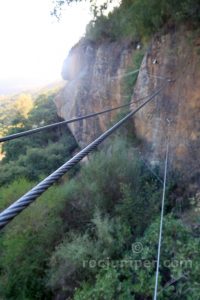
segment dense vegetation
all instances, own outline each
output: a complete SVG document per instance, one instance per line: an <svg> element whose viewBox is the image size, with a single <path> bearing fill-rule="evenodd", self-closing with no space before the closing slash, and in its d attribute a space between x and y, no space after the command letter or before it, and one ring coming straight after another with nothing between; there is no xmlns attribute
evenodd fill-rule
<svg viewBox="0 0 200 300"><path fill-rule="evenodd" d="M122 129L118 134L105 144L103 149L91 156L89 164L83 166L79 172L65 179L65 183L56 184L33 204L8 225L0 235L0 249L1 253L0 262L0 295L2 299L52 299L54 296L77 300L82 299L151 299L153 291L155 276L155 266L159 221L158 217L162 186L160 182L146 167L133 147L133 137L129 135L129 126ZM72 154L76 147L75 142L67 128L62 127L52 131L39 133L34 136L8 142L3 145L5 156L1 163L0 176L0 181L2 185L0 189L0 210L4 209L32 187L39 179L45 176L55 169ZM159 290L162 299L194 299L199 293L198 282L199 264L199 246L200 240L192 237L190 232L175 215L169 215L165 221L164 236L160 274ZM54 93L50 95L41 95L34 101L34 108L25 114L18 112L9 127L8 134L31 128L59 120L53 102ZM131 86L135 80L134 76L126 82L127 87ZM192 288L189 298L187 292L188 288ZM166 205L171 211L171 202ZM138 57L135 63L139 63Z"/></svg>
<svg viewBox="0 0 200 300"><path fill-rule="evenodd" d="M10 141L4 144L2 150L5 154L5 155L0 164L1 165L0 172L0 184L7 184L19 177L24 177L30 181L39 180L39 178L43 177L49 174L63 163L69 158L76 147L76 144L74 139L66 126L60 126L55 129L41 132L34 135ZM55 106L53 102L54 94L49 95L41 94L34 102L34 107L26 117L21 113L25 110L19 110L12 122L6 134L11 134L27 130L47 124L50 124L61 120L57 115Z"/></svg>
<svg viewBox="0 0 200 300"><path fill-rule="evenodd" d="M101 149L90 156L89 163L82 165L76 173L72 173L51 188L7 226L0 234L0 298L5 300L63 299L86 300L120 300L124 299L147 300L152 299L155 281L155 274L159 225L159 218L162 184L144 164L134 147L132 130L127 127L122 129L113 137L108 140ZM0 164L0 210L4 209L27 191L42 178L50 173L70 157L78 147L66 126L54 130L15 140L4 144L3 149L5 156ZM199 299L200 239L178 216L173 191L176 181L167 185L166 204L159 281L159 299L193 300ZM199 21L199 3L193 0L171 1L123 0L121 6L107 16L97 14L94 21L88 26L87 37L96 40L107 38L114 40L125 37L133 38L138 40L145 39L160 28L170 29L184 20L195 26ZM18 101L18 109L10 124L5 111L2 115L6 125L1 130L9 134L29 129L46 124L59 121L53 102L54 94L41 95L25 109ZM125 80L124 87L129 95L132 91L136 78L135 74ZM133 62L135 68L139 67L143 53L139 51ZM56 1L61 4L66 1Z"/></svg>
<svg viewBox="0 0 200 300"><path fill-rule="evenodd" d="M27 113L32 109L33 105L33 100L30 94L27 94L23 93L23 94L12 96L0 96L1 105L0 118L0 135L2 135L6 133L13 120L19 113L24 116L27 116Z"/></svg>
<svg viewBox="0 0 200 300"><path fill-rule="evenodd" d="M41 291L44 287L42 276L44 276L46 258L52 249L54 243L62 233L59 229L62 223L57 213L60 209L62 202L62 190L55 187L45 195L44 199L34 211L34 204L29 212L25 212L15 223L15 220L11 226L11 230L0 236L2 250L0 259L1 279L0 292L1 298L10 299L31 299L37 296L38 291ZM42 178L48 175L68 159L72 156L73 152L77 149L77 145L67 126L61 126L55 129L42 132L29 137L25 137L4 143L2 150L5 156L0 163L0 210L4 209L31 188L38 181ZM7 130L4 130L4 134L10 134L57 122L61 120L56 113L56 108L53 101L56 93L48 92L37 97L30 104L29 97L21 95L12 101L6 100L9 105L5 105L4 115L2 114L1 124L8 123ZM42 230L42 236L37 235L37 229L48 224L47 229L48 233ZM3 265L8 270L10 275L7 278ZM28 256L20 264L23 255ZM4 257L3 249L8 246ZM43 237L45 238L44 243L39 241ZM55 200L54 196L59 199L59 203ZM35 248L32 246L36 241ZM18 256L19 260L14 261ZM33 251L37 251L35 256ZM23 283L27 280L27 285ZM6 237L7 233L10 238ZM15 235L16 239L12 239Z"/></svg>
<svg viewBox="0 0 200 300"><path fill-rule="evenodd" d="M158 215L162 186L152 174L144 165L132 147L132 143L124 135L123 139L117 136L108 142L101 151L93 155L90 159L90 163L82 167L78 174L64 184L53 187L12 222L8 226L0 236L0 249L1 253L0 266L1 272L0 279L1 283L0 294L2 299L52 299L54 295L71 299L104 299L108 300L119 299L152 299L155 274L155 265L159 223ZM200 239L192 237L190 231L178 220L172 214L165 218L164 237L160 273L159 290L163 299L195 299L198 294L199 254ZM1 188L1 208L5 207L30 188L31 184L26 180L21 179L14 182L7 187ZM141 243L141 249L137 250L137 243ZM191 288L190 297L187 292L187 288Z"/></svg>
<svg viewBox="0 0 200 300"><path fill-rule="evenodd" d="M176 1L172 0L164 1L166 0L122 0L120 7L116 8L107 16L102 13L96 15L93 21L88 26L86 36L91 39L98 41L102 39L108 38L112 40L117 40L121 38L132 38L136 40L144 40L149 37L154 33L161 30L172 29L176 26L185 22L198 28L200 20L200 5L199 1L193 0L180 0Z"/></svg>

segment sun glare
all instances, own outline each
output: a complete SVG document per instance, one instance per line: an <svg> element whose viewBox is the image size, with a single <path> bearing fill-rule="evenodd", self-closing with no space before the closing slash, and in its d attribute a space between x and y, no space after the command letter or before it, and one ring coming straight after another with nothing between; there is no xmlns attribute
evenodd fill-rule
<svg viewBox="0 0 200 300"><path fill-rule="evenodd" d="M0 79L7 80L11 78L24 79L31 79L39 82L40 80L45 82L52 80L61 79L60 75L62 63L70 49L79 39L84 33L86 25L90 20L91 16L89 10L89 4L85 3L74 4L64 9L63 16L58 23L55 18L50 15L52 8L52 0L20 0L16 1L0 0L0 34L1 38L0 59Z"/></svg>

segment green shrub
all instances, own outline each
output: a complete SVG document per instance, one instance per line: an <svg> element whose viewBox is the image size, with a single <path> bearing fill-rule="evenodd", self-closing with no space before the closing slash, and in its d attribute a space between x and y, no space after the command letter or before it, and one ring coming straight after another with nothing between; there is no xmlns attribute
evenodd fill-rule
<svg viewBox="0 0 200 300"><path fill-rule="evenodd" d="M5 186L0 188L0 210L2 210L12 203L23 194L24 194L34 186L34 183L29 182L25 179L21 178L21 179L15 181L11 184L9 186Z"/></svg>
<svg viewBox="0 0 200 300"><path fill-rule="evenodd" d="M122 0L120 7L115 9L107 16L100 15L91 23L86 32L86 36L97 41L108 37L111 40L117 40L126 37L132 38L136 40L145 38L150 36L157 31L159 31L165 26L177 25L184 22L195 25L197 27L200 21L200 4L195 0L180 0L176 1L172 0L167 1L151 0L153 1L145 0Z"/></svg>
<svg viewBox="0 0 200 300"><path fill-rule="evenodd" d="M122 83L123 93L125 96L126 94L126 99L127 103L132 99L133 91L134 91L134 87L136 83L139 72L133 73L132 74L133 70L136 70L140 68L144 55L144 49L140 49L142 50L136 50L138 51L133 53L132 61L131 65L127 68L126 72L127 74L124 78Z"/></svg>
<svg viewBox="0 0 200 300"><path fill-rule="evenodd" d="M121 201L115 206L115 210L116 214L120 216L125 224L129 224L132 233L132 237L141 236L144 231L153 220L157 214L159 210L158 201L160 201L161 195L161 189L159 189L157 183L150 181L147 176L145 181L144 176L141 181L134 185L129 184L121 185L121 189L122 195ZM138 174L139 179L143 175Z"/></svg>
<svg viewBox="0 0 200 300"><path fill-rule="evenodd" d="M96 277L96 281L94 285L88 283L84 283L81 290L80 288L76 291L73 299L76 300L103 300L101 299L110 300L114 300L112 299L121 300L133 300L135 299L132 293L131 294L132 286L131 280L120 282L120 274L117 269L111 267L105 270L102 270L98 273Z"/></svg>
<svg viewBox="0 0 200 300"><path fill-rule="evenodd" d="M119 218L115 218L109 219L109 216L102 217L98 211L94 216L88 229L87 232L81 235L80 234L70 233L61 244L57 248L51 259L49 277L49 286L54 290L58 289L66 291L66 296L70 296L74 292L74 288L79 286L80 281L91 280L95 274L97 274L99 269L98 265L98 261L114 257L121 254L125 243L128 238L130 238L130 229L124 224L123 224Z"/></svg>
<svg viewBox="0 0 200 300"><path fill-rule="evenodd" d="M97 262L108 258L112 259L123 256L124 251L128 248L135 237L142 233L145 229L155 217L158 209L157 203L160 199L159 185L144 168L128 142L119 138L113 138L112 142L107 144L100 152L93 155L88 164L83 166L77 178L74 178L66 188L66 200L65 215L69 232L63 242L57 248L51 259L49 274L49 285L55 293L56 290L63 291L65 297L71 297L73 293L74 288L79 286L81 281L93 281L94 277L100 271ZM95 264L95 266L90 266L91 259Z"/></svg>
<svg viewBox="0 0 200 300"><path fill-rule="evenodd" d="M152 297L155 278L155 265L151 265L147 269L142 265L137 269L132 265L126 263L126 261L141 261L148 260L152 261L156 260L159 223L159 219L155 221L158 213L161 196L161 185L143 165L129 142L116 136L109 141L101 150L90 157L89 163L84 165L78 175L65 184L53 187L9 224L2 233L0 240L0 249L1 253L0 264L1 273L0 278L1 283L0 292L1 299L50 299L56 296L78 299L147 299ZM197 285L199 269L199 239L193 239L190 232L180 222L169 216L164 219L164 226L161 259L159 290L162 299L190 299L185 291L189 288L189 283L193 287L191 300L195 298L199 292ZM22 180L0 189L1 210L30 188L32 184ZM198 261L191 270L188 265L167 267L163 265L164 259L173 261L190 259ZM143 248L142 252L136 253L131 251L131 244L139 241ZM175 283L168 285L175 278Z"/></svg>
<svg viewBox="0 0 200 300"><path fill-rule="evenodd" d="M65 126L55 128L55 129L37 133L32 136L29 136L9 141L2 146L5 153L5 158L0 163L0 185L4 184L8 184L17 179L24 177L32 182L48 175L69 159L74 151L77 147L75 140L67 127ZM8 130L7 134L11 134L21 132L35 127L39 127L43 124L50 124L61 120L57 115L55 105L53 102L54 94L50 95L40 95L36 100L34 108L30 112L28 118L20 117L15 121L15 125Z"/></svg>
<svg viewBox="0 0 200 300"><path fill-rule="evenodd" d="M199 254L200 238L193 238L190 230L179 220L174 219L171 215L165 216L161 252L161 256L159 272L159 285L158 290L160 299L182 299L186 300L193 299L198 299L199 291L198 278L197 274L199 273L200 263ZM159 225L160 219L157 219L147 230L143 238L138 241L142 244L142 251L139 253L132 252L128 257L133 260L143 262L138 268L132 269L133 288L136 299L139 297L146 298L151 297L153 293L155 281L155 263L157 256L157 248L159 229ZM145 261L150 262L145 267ZM190 289L190 293L187 293L188 289Z"/></svg>
<svg viewBox="0 0 200 300"><path fill-rule="evenodd" d="M103 299L110 300L115 299L119 300L126 299L152 299L154 290L155 280L155 272L157 253L157 248L159 228L159 218L148 228L143 237L137 240L141 246L141 252L134 251L134 243L132 249L124 257L119 260L113 260L105 263L101 270L97 274L95 280L84 282L80 288L75 291L74 300L85 299L89 300L98 299ZM170 215L165 217L164 224L163 238L161 250L161 256L159 276L159 284L158 295L160 300L168 299L187 300L198 299L199 295L199 275L200 261L199 256L200 252L199 248L200 242L200 238L193 238L190 232L181 221L175 219Z"/></svg>
<svg viewBox="0 0 200 300"><path fill-rule="evenodd" d="M45 269L47 265L48 259L55 246L62 237L64 228L63 220L61 216L61 211L63 210L65 199L64 195L65 191L64 187L58 186L50 189L39 199L17 217L1 232L0 241L0 267L1 271L0 278L1 283L0 288L0 299L43 299L48 296L50 296L50 292L45 289L46 284L45 277ZM30 183L23 180L12 183L9 187L1 189L1 196L4 201L1 208L5 208L18 197L30 188Z"/></svg>
<svg viewBox="0 0 200 300"><path fill-rule="evenodd" d="M56 249L51 258L48 285L53 291L60 290L60 291L64 290L66 292L66 296L73 294L73 291L76 286L78 286L78 282L82 280L87 279L89 272L86 272L83 266L85 261L94 256L95 251L94 244L90 237L86 234L83 235L70 233L64 240Z"/></svg>

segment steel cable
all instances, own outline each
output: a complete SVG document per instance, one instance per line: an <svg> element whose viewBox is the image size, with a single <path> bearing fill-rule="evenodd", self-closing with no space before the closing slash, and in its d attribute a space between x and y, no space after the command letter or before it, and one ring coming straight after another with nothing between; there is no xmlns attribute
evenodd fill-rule
<svg viewBox="0 0 200 300"><path fill-rule="evenodd" d="M38 197L44 192L63 175L79 162L92 151L101 143L111 134L121 126L149 102L157 95L158 95L168 82L166 82L155 92L142 104L135 110L130 112L123 118L113 126L101 135L95 140L83 149L72 158L51 174L41 182L28 192L11 205L6 209L0 213L0 230L7 224L30 204Z"/></svg>
<svg viewBox="0 0 200 300"><path fill-rule="evenodd" d="M79 121L86 119L87 119L106 113L122 108L127 107L134 103L137 103L134 101L131 102L117 107L111 108L98 112L89 114L84 116L76 117L72 118L72 119L55 123L44 126L29 130L10 135L0 138L0 143L3 142L15 139L26 136L31 135L35 133L40 132L44 130L51 129L65 124L69 124L74 122ZM145 96L145 97L138 99L137 102L141 101L147 98L149 96Z"/></svg>
<svg viewBox="0 0 200 300"><path fill-rule="evenodd" d="M160 254L161 250L162 234L163 227L164 211L165 198L166 188L167 170L168 164L169 146L169 141L167 141L166 154L165 161L164 176L163 187L162 202L161 209L160 226L159 233L158 248L157 257L156 274L155 285L154 292L154 296L153 300L157 300L158 282L159 273L160 261Z"/></svg>
<svg viewBox="0 0 200 300"><path fill-rule="evenodd" d="M69 124L74 122L79 121L86 119L87 119L106 113L116 110L126 107L130 106L130 105L141 101L149 97L147 96L143 96L145 97L140 98L136 101L132 101L128 103L117 107L111 108L98 112L89 114L84 116L76 117L72 118L72 119L55 123L29 130L13 134L3 137L0 138L0 143L15 139L26 136L34 134L41 131L51 129L56 127L61 126L65 124ZM171 80L167 80L168 82Z"/></svg>

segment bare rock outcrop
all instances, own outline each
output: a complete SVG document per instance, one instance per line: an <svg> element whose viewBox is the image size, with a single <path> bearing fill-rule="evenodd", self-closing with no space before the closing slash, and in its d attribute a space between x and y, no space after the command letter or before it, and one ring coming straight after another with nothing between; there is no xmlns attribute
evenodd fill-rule
<svg viewBox="0 0 200 300"><path fill-rule="evenodd" d="M182 30L164 35L155 37L144 58L133 95L139 98L140 96L150 94L164 83L162 76L173 79L175 81L168 84L162 92L158 95L154 101L147 105L135 116L134 121L137 134L143 141L143 151L153 165L160 165L164 158L165 147L166 143L166 136L169 135L170 147L170 169L172 169L183 178L195 182L200 180L200 158L199 154L200 144L200 41L195 32Z"/></svg>
<svg viewBox="0 0 200 300"><path fill-rule="evenodd" d="M123 86L123 79L121 75L125 72L128 66L132 66L134 68L132 61L133 52L136 51L134 43L127 42L122 43L112 42L114 43L106 42L99 44L83 39L74 47L73 47L63 65L62 76L67 82L66 86L57 97L55 101L59 115L65 119L69 119L75 116L80 116L103 110L107 108L114 107L124 103L126 95L124 95ZM116 115L117 111L111 113L107 113L98 117L84 120L80 122L69 124L71 130L78 143L82 147L86 145L101 133L107 129L110 123Z"/></svg>
<svg viewBox="0 0 200 300"><path fill-rule="evenodd" d="M151 164L161 166L164 159L166 136L169 135L170 141L170 169L180 175L191 183L200 180L200 158L199 153L200 141L200 40L195 31L181 29L173 31L161 36L155 36L144 57L133 95L135 99L151 94L165 82L162 77L173 79L154 100L143 108L133 119L135 130L142 143L141 150ZM69 119L75 116L84 115L100 111L108 107L114 107L125 103L122 74L129 68L134 69L133 57L137 50L137 44L129 42L103 42L99 44L83 39L72 49L64 64L62 73L67 82L65 87L56 99L56 103L59 115L65 119ZM101 133L107 129L117 112L113 112L94 118L71 124L69 126L78 143L82 147L86 145ZM137 108L137 103L130 108Z"/></svg>

